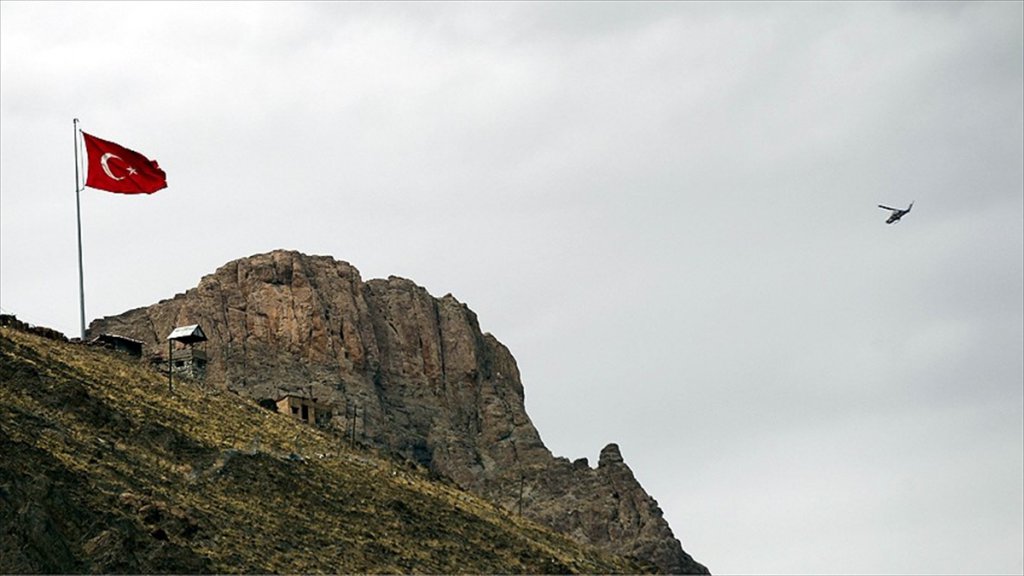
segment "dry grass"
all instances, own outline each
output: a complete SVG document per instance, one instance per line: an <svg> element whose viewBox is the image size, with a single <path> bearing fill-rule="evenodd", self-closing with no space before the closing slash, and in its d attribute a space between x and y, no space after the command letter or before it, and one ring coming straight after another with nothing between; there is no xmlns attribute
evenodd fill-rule
<svg viewBox="0 0 1024 576"><path fill-rule="evenodd" d="M0 471L0 522L14 521L23 527L6 533L0 546L0 572L125 572L344 573L606 573L639 571L638 565L583 546L401 464L348 448L341 438L256 406L253 402L230 393L207 391L191 382L177 380L171 393L165 377L144 365L113 352L50 340L8 328L0 328L0 440L5 446L5 459Z"/></svg>

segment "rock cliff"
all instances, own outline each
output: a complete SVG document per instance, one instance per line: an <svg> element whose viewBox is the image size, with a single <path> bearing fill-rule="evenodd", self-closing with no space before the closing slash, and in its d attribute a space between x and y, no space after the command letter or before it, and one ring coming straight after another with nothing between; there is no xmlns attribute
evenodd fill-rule
<svg viewBox="0 0 1024 576"><path fill-rule="evenodd" d="M205 381L261 400L286 393L310 394L331 407L330 427L336 428L345 438L416 462L464 488L585 542L645 561L668 573L706 573L707 569L684 552L655 502L639 484L614 444L603 449L597 467L552 456L525 411L523 385L510 351L491 335L482 333L475 314L450 294L438 299L410 280L394 277L363 282L355 267L329 257L277 251L231 262L201 280L197 287L154 305L92 322L88 334L117 334L143 341L153 354L166 354L166 337L173 327L200 323L210 340L202 345L209 359Z"/></svg>

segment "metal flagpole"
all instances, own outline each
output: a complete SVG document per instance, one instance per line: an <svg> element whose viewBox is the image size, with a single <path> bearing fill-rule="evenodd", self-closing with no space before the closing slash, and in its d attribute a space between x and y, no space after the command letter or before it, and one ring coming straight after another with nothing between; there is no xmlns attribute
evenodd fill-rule
<svg viewBox="0 0 1024 576"><path fill-rule="evenodd" d="M85 341L85 314L84 283L81 224L80 195L81 189L79 171L79 155L78 118L73 118L74 130L75 158L75 181L77 231L78 251L79 283L80 295L80 323L81 339Z"/></svg>

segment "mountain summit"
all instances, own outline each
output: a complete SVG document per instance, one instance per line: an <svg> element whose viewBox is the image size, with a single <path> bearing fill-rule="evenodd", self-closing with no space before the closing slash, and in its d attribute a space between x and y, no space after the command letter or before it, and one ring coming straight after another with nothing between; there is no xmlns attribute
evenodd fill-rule
<svg viewBox="0 0 1024 576"><path fill-rule="evenodd" d="M363 281L354 266L327 256L311 256L292 251L276 251L230 262L204 278L191 290L153 305L92 322L88 335L115 334L141 341L151 354L167 354L167 336L174 327L200 324L209 340L201 345L207 360L205 383L266 402L289 395L316 399L325 410L320 423L343 432L350 441L412 461L462 488L585 543L646 562L667 573L707 573L707 569L684 552L655 501L643 490L614 443L603 449L596 469L583 459L574 462L551 455L524 409L524 391L515 360L507 348L491 335L482 333L475 314L450 294L437 299L412 281L396 277Z"/></svg>

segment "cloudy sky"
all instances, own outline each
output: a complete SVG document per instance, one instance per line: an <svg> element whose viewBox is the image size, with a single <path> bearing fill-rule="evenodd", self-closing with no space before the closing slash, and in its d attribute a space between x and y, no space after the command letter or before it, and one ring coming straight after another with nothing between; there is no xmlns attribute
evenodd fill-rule
<svg viewBox="0 0 1024 576"><path fill-rule="evenodd" d="M123 196L87 189L81 193L87 320L171 298L230 260L283 247L352 262L366 279L396 275L412 279L437 296L454 293L518 359L533 420L555 455L595 459L606 442L617 442L643 485L659 502L684 548L716 573L1022 573L1024 565L1024 3L1009 3L212 3L1 3L0 10L0 308L74 337L79 334L73 117L83 130L155 158L167 172L170 187L151 196ZM876 204L907 206L914 211L893 226Z"/></svg>

